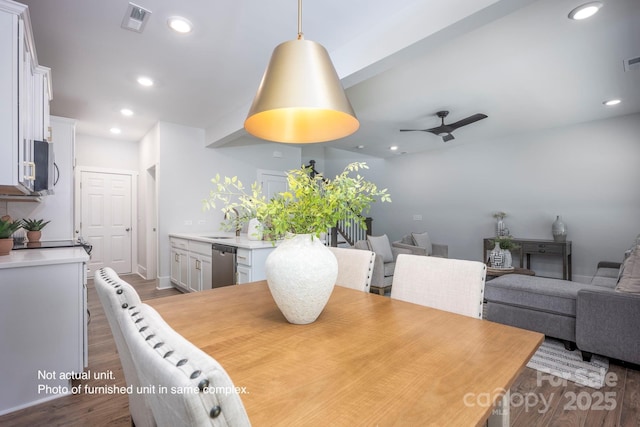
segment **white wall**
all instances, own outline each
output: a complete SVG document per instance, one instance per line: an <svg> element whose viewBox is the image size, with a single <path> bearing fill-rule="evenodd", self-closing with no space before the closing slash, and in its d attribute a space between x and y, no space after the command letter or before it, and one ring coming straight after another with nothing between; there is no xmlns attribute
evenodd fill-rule
<svg viewBox="0 0 640 427"><path fill-rule="evenodd" d="M522 238L551 239L551 225L557 215L561 215L568 228L568 239L573 241L573 280L589 281L599 260L620 261L624 250L628 248L640 230L640 164L640 114L627 116L490 141L476 141L461 145L452 144L440 150L385 160L382 166L376 160L367 178L389 189L393 202L389 204L374 204L371 215L374 219L374 234L386 233L393 241L408 232L427 230L434 242L448 243L450 258L482 260L482 238L494 236L493 211L507 212L506 223L512 235ZM561 271L559 260L547 257L532 257L532 266L539 274L560 277ZM341 169L348 162L328 149L326 161L332 171ZM412 220L415 214L423 216L421 221Z"/></svg>
<svg viewBox="0 0 640 427"><path fill-rule="evenodd" d="M139 149L138 142L132 141L102 138L81 134L76 135L76 157L78 166L127 170L138 170L139 164Z"/></svg>

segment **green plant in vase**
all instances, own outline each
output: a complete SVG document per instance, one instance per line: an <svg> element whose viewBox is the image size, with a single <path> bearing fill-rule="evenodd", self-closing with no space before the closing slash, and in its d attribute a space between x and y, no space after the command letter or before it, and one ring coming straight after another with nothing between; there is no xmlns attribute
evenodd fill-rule
<svg viewBox="0 0 640 427"><path fill-rule="evenodd" d="M365 215L374 201L390 202L391 198L386 189L378 189L374 183L365 180L358 172L362 169L368 169L366 163L355 162L350 164L333 179L327 179L321 174L313 174L311 168L294 169L286 173L288 190L278 194L269 200L263 195L259 184L255 183L247 190L236 177L221 178L218 174L212 181L214 188L203 202L206 209L215 208L218 201L224 204L222 209L226 216L232 212L237 212L236 217L242 219L256 217L263 225L263 232L276 247L266 259L265 268L268 285L275 302L287 320L295 324L306 324L315 321L322 311L330 296L337 277L337 260L331 251L325 247L318 237L336 225L340 220L355 221L365 228ZM234 223L227 220L223 227L234 229Z"/></svg>
<svg viewBox="0 0 640 427"><path fill-rule="evenodd" d="M515 250L520 248L521 247L514 242L512 241L513 237L511 236L500 236L490 240L491 245L496 245L494 244L499 243L501 249L506 250Z"/></svg>
<svg viewBox="0 0 640 427"><path fill-rule="evenodd" d="M203 200L204 209L216 208L217 202L222 204L222 211L227 219L222 223L223 229L232 230L237 227L237 221L243 223L255 217L263 224L264 233L274 241L288 234L310 234L318 237L342 220L354 220L365 228L365 215L369 211L371 204L378 199L382 202L392 202L386 189L378 189L374 183L367 181L356 172L369 167L363 162L355 162L346 166L344 170L333 179L325 179L322 174L313 175L309 168L292 169L286 173L289 190L278 194L270 200L266 199L259 184L255 181L248 190L237 177L221 177L217 175L211 181L214 186L207 199Z"/></svg>

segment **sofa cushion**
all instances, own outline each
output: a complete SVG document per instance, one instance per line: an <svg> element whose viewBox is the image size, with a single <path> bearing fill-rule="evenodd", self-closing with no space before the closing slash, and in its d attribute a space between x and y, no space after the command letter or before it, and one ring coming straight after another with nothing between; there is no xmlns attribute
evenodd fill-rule
<svg viewBox="0 0 640 427"><path fill-rule="evenodd" d="M616 287L617 281L617 276L612 278L604 276L600 276L597 274L595 275L590 283L592 285L607 288L613 289Z"/></svg>
<svg viewBox="0 0 640 427"><path fill-rule="evenodd" d="M412 236L415 246L417 246L425 249L428 256L432 255L433 251L432 243L427 232L423 232L421 233L412 233Z"/></svg>
<svg viewBox="0 0 640 427"><path fill-rule="evenodd" d="M623 268L618 283L614 289L618 292L623 292L640 294L640 247L636 247L631 254L623 263Z"/></svg>
<svg viewBox="0 0 640 427"><path fill-rule="evenodd" d="M485 291L485 300L493 302L526 308L534 310L573 317L576 317L576 300L578 291L582 289L602 289L602 288L586 284L558 279L546 278L514 274L508 274L486 282Z"/></svg>
<svg viewBox="0 0 640 427"><path fill-rule="evenodd" d="M390 242L386 234L379 236L366 236L372 251L378 254L382 255L384 264L385 263L394 261L393 253L392 251Z"/></svg>

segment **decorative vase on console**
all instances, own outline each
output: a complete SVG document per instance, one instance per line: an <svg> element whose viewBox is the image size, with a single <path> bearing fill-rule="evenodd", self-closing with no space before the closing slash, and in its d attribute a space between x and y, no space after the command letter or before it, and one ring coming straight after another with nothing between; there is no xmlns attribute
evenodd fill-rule
<svg viewBox="0 0 640 427"><path fill-rule="evenodd" d="M497 212L493 215L495 219L496 217L496 237L507 236L509 233L508 229L505 224L504 219L506 217L506 213L504 212Z"/></svg>
<svg viewBox="0 0 640 427"><path fill-rule="evenodd" d="M566 242L567 232L567 228L565 224L561 220L560 216L558 215L552 225L552 232L553 238L555 242Z"/></svg>
<svg viewBox="0 0 640 427"><path fill-rule="evenodd" d="M496 240L494 249L490 253L489 259L490 261L490 266L494 268L504 268L504 250L502 250L498 241Z"/></svg>

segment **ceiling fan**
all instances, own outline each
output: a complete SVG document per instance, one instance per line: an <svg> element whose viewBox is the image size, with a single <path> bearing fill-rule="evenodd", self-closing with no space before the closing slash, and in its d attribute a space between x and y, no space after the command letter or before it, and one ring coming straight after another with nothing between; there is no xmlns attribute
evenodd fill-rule
<svg viewBox="0 0 640 427"><path fill-rule="evenodd" d="M447 142L455 138L451 133L457 129L488 117L487 115L479 113L475 114L451 124L446 125L444 122L445 116L446 118L450 111L440 111L436 114L442 121L441 125L430 129L400 129L401 132L410 131L418 131L429 132L442 137L443 141Z"/></svg>

